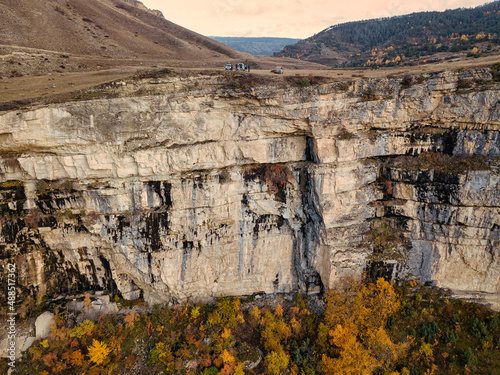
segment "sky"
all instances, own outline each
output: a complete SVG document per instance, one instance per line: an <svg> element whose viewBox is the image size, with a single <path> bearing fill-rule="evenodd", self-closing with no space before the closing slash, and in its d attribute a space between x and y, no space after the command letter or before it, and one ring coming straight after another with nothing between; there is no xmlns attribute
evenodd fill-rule
<svg viewBox="0 0 500 375"><path fill-rule="evenodd" d="M260 37L264 36L269 37L307 38L335 24L360 20L384 17L388 17L423 11L439 11L464 7L474 7L490 1L482 0L326 0L249 0L141 0L147 7L160 10L168 20L206 36Z"/></svg>

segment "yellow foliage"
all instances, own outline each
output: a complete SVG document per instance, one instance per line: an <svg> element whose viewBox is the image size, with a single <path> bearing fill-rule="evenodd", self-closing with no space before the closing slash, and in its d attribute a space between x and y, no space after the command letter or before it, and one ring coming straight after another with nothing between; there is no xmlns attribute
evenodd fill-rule
<svg viewBox="0 0 500 375"><path fill-rule="evenodd" d="M80 338L84 336L85 335L90 335L94 329L95 325L92 321L88 320L86 320L79 325L81 326L78 326L72 329L70 333L70 337L75 337Z"/></svg>
<svg viewBox="0 0 500 375"><path fill-rule="evenodd" d="M267 350L277 350L280 346L280 341L272 327L268 326L266 326L262 332L261 334L264 346Z"/></svg>
<svg viewBox="0 0 500 375"><path fill-rule="evenodd" d="M106 359L112 349L108 348L107 344L98 340L94 339L93 340L93 344L86 349L88 349L88 353L90 360L98 365L99 365Z"/></svg>
<svg viewBox="0 0 500 375"><path fill-rule="evenodd" d="M289 356L284 352L282 348L277 351L271 351L265 358L264 363L268 371L272 375L279 375L281 372L281 370L287 368L290 360Z"/></svg>
<svg viewBox="0 0 500 375"><path fill-rule="evenodd" d="M153 361L153 363L161 363L166 364L174 359L173 358L173 357L170 347L166 344L162 342L158 342L155 346L151 353L151 357Z"/></svg>
<svg viewBox="0 0 500 375"><path fill-rule="evenodd" d="M331 338L331 343L340 348L346 345L346 344L352 336L348 328L346 328L339 324L338 323L334 329L329 331L329 335Z"/></svg>
<svg viewBox="0 0 500 375"><path fill-rule="evenodd" d="M326 355L323 355L322 360L322 370L324 374L347 375L371 375L378 365L377 361L372 357L370 353L355 337L351 337L343 346L339 358L331 358Z"/></svg>
<svg viewBox="0 0 500 375"><path fill-rule="evenodd" d="M423 342L419 349L419 353L423 355L427 358L432 358L433 354L432 344Z"/></svg>
<svg viewBox="0 0 500 375"><path fill-rule="evenodd" d="M225 348L221 354L221 358L224 364L228 364L236 362L235 361L235 357L228 352Z"/></svg>
<svg viewBox="0 0 500 375"><path fill-rule="evenodd" d="M294 318L293 317L290 321L290 325L292 330L294 334L298 335L301 331L302 330L302 326L299 321L298 321Z"/></svg>
<svg viewBox="0 0 500 375"><path fill-rule="evenodd" d="M44 348L48 348L49 344L48 345L48 340L44 340L40 342L40 345Z"/></svg>
<svg viewBox="0 0 500 375"><path fill-rule="evenodd" d="M473 54L477 54L478 52L478 48L476 47L474 47L471 52Z"/></svg>
<svg viewBox="0 0 500 375"><path fill-rule="evenodd" d="M267 320L267 324L261 334L265 348L270 351L274 350L278 350L281 346L281 340L286 340L292 335L291 329L283 319L277 319L272 315L270 314L266 316Z"/></svg>
<svg viewBox="0 0 500 375"><path fill-rule="evenodd" d="M29 353L31 354L33 362L34 361L35 361L42 357L43 352L43 348L42 350L39 346L33 346L33 347L29 349Z"/></svg>
<svg viewBox="0 0 500 375"><path fill-rule="evenodd" d="M385 367L389 367L391 363L396 362L404 353L408 347L408 345L404 343L399 344L395 344L388 335L386 331L381 326L376 330L371 330L366 336L365 342L367 347L378 361Z"/></svg>
<svg viewBox="0 0 500 375"><path fill-rule="evenodd" d="M244 364L240 362L236 365L236 366L234 370L233 375L244 375Z"/></svg>
<svg viewBox="0 0 500 375"><path fill-rule="evenodd" d="M260 316L260 311L258 307L256 306L254 306L250 312L250 317L251 315L252 320L257 321L259 320Z"/></svg>
<svg viewBox="0 0 500 375"><path fill-rule="evenodd" d="M329 329L328 326L323 323L320 323L318 327L318 342L322 345L327 342L329 333Z"/></svg>
<svg viewBox="0 0 500 375"><path fill-rule="evenodd" d="M213 314L209 317L208 322L213 325L218 325L222 327L234 328L239 324L244 322L243 314L240 309L241 305L239 298L222 298L217 302L216 309Z"/></svg>
<svg viewBox="0 0 500 375"><path fill-rule="evenodd" d="M336 327L337 323L345 327L354 324L361 331L367 332L367 328L376 328L383 327L390 316L397 311L399 304L396 293L391 284L381 278L375 283L365 285L353 279L347 279L338 291L331 291L327 298L327 309L325 313L325 321L329 327Z"/></svg>
<svg viewBox="0 0 500 375"><path fill-rule="evenodd" d="M195 306L197 307L193 307L191 311L191 318L194 320L199 317L200 313L200 306Z"/></svg>
<svg viewBox="0 0 500 375"><path fill-rule="evenodd" d="M231 335L231 330L227 328L224 328L222 334L221 332L221 337L225 340L229 339Z"/></svg>

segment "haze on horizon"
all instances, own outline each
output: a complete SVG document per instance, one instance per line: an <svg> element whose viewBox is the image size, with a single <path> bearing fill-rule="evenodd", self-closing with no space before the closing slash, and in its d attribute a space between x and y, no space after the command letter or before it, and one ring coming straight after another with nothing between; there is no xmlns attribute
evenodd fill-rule
<svg viewBox="0 0 500 375"><path fill-rule="evenodd" d="M346 22L385 17L389 17L424 11L440 11L464 7L469 8L484 4L490 1L480 0L354 0L349 1L341 0L326 1L322 0L291 0L287 1L267 0L238 1L234 0L186 0L182 2L170 0L141 0L147 7L162 11L166 19L191 30L206 36L259 37L276 37L307 38L333 25Z"/></svg>

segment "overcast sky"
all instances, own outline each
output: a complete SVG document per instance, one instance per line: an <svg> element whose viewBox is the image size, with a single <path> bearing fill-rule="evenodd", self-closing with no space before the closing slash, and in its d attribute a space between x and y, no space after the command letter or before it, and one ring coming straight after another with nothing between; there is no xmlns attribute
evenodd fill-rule
<svg viewBox="0 0 500 375"><path fill-rule="evenodd" d="M399 15L422 11L443 10L464 7L472 7L486 3L486 0L329 0L248 0L145 0L141 1L148 7L162 11L166 19L206 36L249 36L256 37L261 36L303 38L311 36L334 24L351 21Z"/></svg>

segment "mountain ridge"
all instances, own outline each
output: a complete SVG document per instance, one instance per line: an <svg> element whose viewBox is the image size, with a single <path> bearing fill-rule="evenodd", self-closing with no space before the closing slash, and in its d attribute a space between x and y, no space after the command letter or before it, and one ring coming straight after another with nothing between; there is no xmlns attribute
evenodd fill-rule
<svg viewBox="0 0 500 375"><path fill-rule="evenodd" d="M320 32L293 45L287 46L281 51L273 55L279 57L291 57L333 66L372 66L397 65L412 61L424 62L434 55L438 59L453 58L457 53L462 55L488 53L493 49L498 49L500 29L500 0L474 8L462 8L440 12L421 12L387 18L348 22L331 26Z"/></svg>

